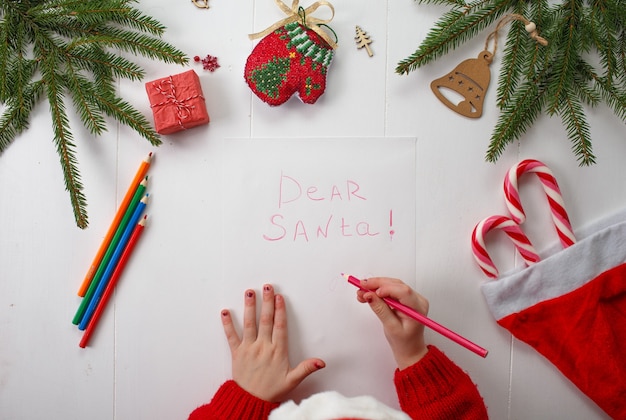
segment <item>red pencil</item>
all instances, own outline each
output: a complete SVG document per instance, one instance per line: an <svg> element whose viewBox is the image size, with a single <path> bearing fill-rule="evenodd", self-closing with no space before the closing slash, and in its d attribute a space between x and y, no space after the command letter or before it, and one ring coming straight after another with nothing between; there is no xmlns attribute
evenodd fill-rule
<svg viewBox="0 0 626 420"><path fill-rule="evenodd" d="M483 348L427 317L421 314L412 308L405 305L394 299L386 297L382 299L391 307L399 311L421 323L464 347L469 350L484 358L489 354L487 350ZM350 275L344 274L342 272L342 276L347 279L349 283L363 290L367 291L367 289L362 288L360 285L360 280Z"/></svg>
<svg viewBox="0 0 626 420"><path fill-rule="evenodd" d="M144 216L137 224L133 231L116 267L113 272L101 299L97 306L91 319L79 344L80 348L85 348L92 334L95 329L99 319L103 312L109 299L113 292L116 284L119 279L130 256L137 242L143 231L146 222L147 216Z"/></svg>

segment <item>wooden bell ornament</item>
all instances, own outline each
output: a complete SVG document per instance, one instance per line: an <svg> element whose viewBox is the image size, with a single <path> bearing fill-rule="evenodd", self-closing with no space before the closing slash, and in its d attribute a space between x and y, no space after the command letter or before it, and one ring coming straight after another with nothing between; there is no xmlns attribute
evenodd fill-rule
<svg viewBox="0 0 626 420"><path fill-rule="evenodd" d="M531 38L538 43L545 46L549 43L538 35L535 24L518 14L510 14L501 19L493 32L489 34L485 43L485 49L474 59L465 60L444 76L435 80L431 84L431 89L438 99L449 108L461 115L471 118L479 118L482 114L485 95L490 82L490 66L497 48L497 33L507 23L514 20L524 22L526 30ZM460 96L463 99L456 103L451 101L445 94L446 90ZM487 50L490 40L494 40L493 53Z"/></svg>
<svg viewBox="0 0 626 420"><path fill-rule="evenodd" d="M482 115L484 98L490 82L490 71L489 67L493 58L493 54L486 50L480 53L476 59L468 59L456 66L454 70L442 77L435 80L431 83L431 89L438 99L445 105L452 110L464 116L471 118L477 118ZM445 89L455 92L464 99L458 103L453 102L443 93Z"/></svg>
<svg viewBox="0 0 626 420"><path fill-rule="evenodd" d="M198 8L205 9L209 9L210 7L208 1L210 0L192 0L192 3Z"/></svg>

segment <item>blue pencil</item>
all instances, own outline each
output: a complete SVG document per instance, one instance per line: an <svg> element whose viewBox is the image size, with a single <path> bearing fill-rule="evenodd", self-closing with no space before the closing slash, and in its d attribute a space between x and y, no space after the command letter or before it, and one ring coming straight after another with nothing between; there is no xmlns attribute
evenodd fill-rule
<svg viewBox="0 0 626 420"><path fill-rule="evenodd" d="M138 204L126 227L123 234L118 243L112 256L92 297L79 325L79 330L85 330L90 320L115 269L123 252L127 245L132 232L139 220L146 206L149 194L146 194Z"/></svg>

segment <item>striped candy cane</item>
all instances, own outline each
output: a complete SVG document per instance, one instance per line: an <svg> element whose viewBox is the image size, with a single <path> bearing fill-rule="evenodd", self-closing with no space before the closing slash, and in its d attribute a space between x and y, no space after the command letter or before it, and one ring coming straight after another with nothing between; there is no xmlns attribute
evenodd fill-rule
<svg viewBox="0 0 626 420"><path fill-rule="evenodd" d="M516 222L509 217L497 215L486 218L477 224L474 229L472 235L472 248L474 256L479 266L488 277L495 278L498 276L498 271L487 252L484 239L488 232L495 229L499 229L507 234L514 244L527 265L531 265L541 260L533 246Z"/></svg>
<svg viewBox="0 0 626 420"><path fill-rule="evenodd" d="M541 162L536 160L529 159L521 162L509 170L504 181L504 192L506 204L513 220L519 224L522 224L526 218L521 202L518 189L518 179L525 173L529 172L536 173L542 184L548 200L552 216L553 222L560 240L564 248L569 246L576 242L568 216L564 206L564 202L556 180L550 169Z"/></svg>

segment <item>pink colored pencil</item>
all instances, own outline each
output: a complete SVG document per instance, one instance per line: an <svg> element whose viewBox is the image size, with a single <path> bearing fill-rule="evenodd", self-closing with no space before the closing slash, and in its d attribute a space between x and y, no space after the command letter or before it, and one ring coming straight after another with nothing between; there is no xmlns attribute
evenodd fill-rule
<svg viewBox="0 0 626 420"><path fill-rule="evenodd" d="M382 299L391 307L401 312L453 341L480 356L484 358L489 354L487 350L481 347L447 328L423 315L411 308L401 303L394 299L386 297ZM360 286L360 280L352 276L341 273L342 275L347 281L362 290L367 291L371 291Z"/></svg>
<svg viewBox="0 0 626 420"><path fill-rule="evenodd" d="M110 297L114 290L116 284L120 277L129 258L132 253L134 248L144 229L147 216L144 216L137 224L133 231L116 267L112 274L109 282L106 287L102 297L96 308L92 317L79 344L80 348L85 348L91 336L97 325L98 321L102 314Z"/></svg>

